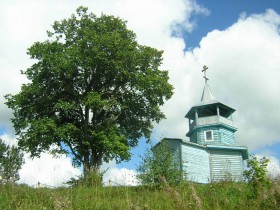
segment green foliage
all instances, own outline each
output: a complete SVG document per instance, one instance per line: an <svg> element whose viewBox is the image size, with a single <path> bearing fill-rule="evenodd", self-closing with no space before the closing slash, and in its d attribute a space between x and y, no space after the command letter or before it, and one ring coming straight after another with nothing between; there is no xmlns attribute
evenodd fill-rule
<svg viewBox="0 0 280 210"><path fill-rule="evenodd" d="M49 39L43 42L36 42L28 49L28 53L35 62L32 66L22 73L29 79L30 83L22 85L20 93L14 95L6 94L7 106L13 110L14 116L12 120L18 139L19 147L30 153L32 157L39 156L41 152L49 151L54 154L69 153L67 146L74 157L74 163L78 165L83 164L85 175L92 171L99 172L102 161L108 161L112 159L119 161L130 159L129 148L137 145L139 138L143 136L149 138L151 133L153 121L159 122L164 116L159 107L173 95L173 88L168 82L168 71L159 70L162 60L162 51L146 46L139 45L136 40L136 35L126 27L126 22L119 18L102 14L100 17L88 12L86 7L79 7L76 14L67 19L53 23L53 30L48 32Z"/></svg>
<svg viewBox="0 0 280 210"><path fill-rule="evenodd" d="M0 138L0 183L13 183L18 180L19 180L19 176L18 172L22 165L24 161L23 158L23 153L20 152L18 148L14 146L10 147L11 146L7 145Z"/></svg>
<svg viewBox="0 0 280 210"><path fill-rule="evenodd" d="M137 169L138 173L137 177L140 179L142 184L146 186L156 187L168 184L169 185L176 185L183 181L183 174L180 168L180 164L176 155L176 153L172 152L172 149L167 141L163 141L155 147L151 148L152 149L147 149L145 154L142 158L142 162L140 164Z"/></svg>
<svg viewBox="0 0 280 210"><path fill-rule="evenodd" d="M99 174L92 172L87 176L80 176L76 179L72 177L70 180L65 183L66 184L72 187L82 187L80 186L89 187L99 187L103 186L103 175L107 172L105 171L104 171Z"/></svg>
<svg viewBox="0 0 280 210"><path fill-rule="evenodd" d="M267 175L267 171L268 172L267 168L269 161L270 160L265 157L264 157L259 160L257 158L255 155L251 155L250 159L247 160L247 165L249 169L244 171L243 175L246 181L254 187L262 186L266 187L270 185L271 182L270 181Z"/></svg>

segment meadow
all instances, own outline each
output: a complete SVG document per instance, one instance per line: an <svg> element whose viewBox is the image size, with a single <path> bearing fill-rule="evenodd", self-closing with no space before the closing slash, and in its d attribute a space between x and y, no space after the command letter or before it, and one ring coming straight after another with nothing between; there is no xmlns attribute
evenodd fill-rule
<svg viewBox="0 0 280 210"><path fill-rule="evenodd" d="M280 209L280 182L274 182L268 187L253 188L251 185L244 183L226 182L206 184L196 184L187 182L173 187L167 185L157 188L138 186L134 187L130 186L118 186L104 187L100 186L92 187L82 186L57 188L53 189L47 188L33 188L25 185L10 184L0 185L0 209L19 209L23 210L38 209L71 209L75 210L82 209L133 209L137 210L146 209L182 209L186 210L191 209L207 209L211 210L216 209L247 209L267 209L271 210L276 209Z"/></svg>

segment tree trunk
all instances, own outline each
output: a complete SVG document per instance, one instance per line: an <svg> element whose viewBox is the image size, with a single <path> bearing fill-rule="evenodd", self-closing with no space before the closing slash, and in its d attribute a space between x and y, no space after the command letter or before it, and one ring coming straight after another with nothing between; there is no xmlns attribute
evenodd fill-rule
<svg viewBox="0 0 280 210"><path fill-rule="evenodd" d="M85 153L84 158L84 177L86 178L91 174L89 173L93 173L96 175L101 175L101 170L100 172L102 161L102 153L98 151L95 150L97 149L89 148L88 147L88 152ZM89 134L88 130L89 124L89 118L90 108L87 106L85 106L85 118L84 131L85 137L87 142L89 142ZM93 119L95 114L96 113L93 113ZM91 152L91 156L90 154Z"/></svg>
<svg viewBox="0 0 280 210"><path fill-rule="evenodd" d="M85 152L84 157L84 161L83 165L84 169L84 178L87 178L90 174L90 166L89 153L88 148L85 144L85 146L87 150L87 152ZM89 116L89 107L87 106L85 106L85 115L84 132L86 141L90 140L89 139L88 132Z"/></svg>
<svg viewBox="0 0 280 210"><path fill-rule="evenodd" d="M83 173L85 178L87 178L89 176L90 172L90 168L89 155L87 154L84 155L83 169Z"/></svg>
<svg viewBox="0 0 280 210"><path fill-rule="evenodd" d="M102 156L102 154L101 153L97 153L96 155L96 153L92 155L91 160L91 166L92 170L96 175L100 175L101 173Z"/></svg>

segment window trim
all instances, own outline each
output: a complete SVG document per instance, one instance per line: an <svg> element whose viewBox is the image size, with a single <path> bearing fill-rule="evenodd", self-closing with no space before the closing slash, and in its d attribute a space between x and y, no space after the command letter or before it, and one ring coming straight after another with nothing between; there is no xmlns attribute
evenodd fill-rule
<svg viewBox="0 0 280 210"><path fill-rule="evenodd" d="M204 133L204 138L205 142L213 142L214 140L213 130L205 130ZM207 134L205 133L210 132L211 132L211 140L207 140Z"/></svg>

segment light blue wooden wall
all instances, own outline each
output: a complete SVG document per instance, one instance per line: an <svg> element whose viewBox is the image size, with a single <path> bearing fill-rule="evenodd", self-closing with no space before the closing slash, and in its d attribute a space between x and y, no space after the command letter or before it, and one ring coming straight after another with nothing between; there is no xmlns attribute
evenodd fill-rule
<svg viewBox="0 0 280 210"><path fill-rule="evenodd" d="M174 160L180 168L182 170L187 174L186 178L190 181L201 183L205 183L229 180L241 181L243 179L244 163L241 150L233 150L224 148L219 150L216 145L214 146L204 146L189 142L185 142L180 139L163 139L168 142L172 150Z"/></svg>
<svg viewBox="0 0 280 210"><path fill-rule="evenodd" d="M196 143L203 145L208 144L227 144L231 145L235 144L235 141L234 132L230 130L223 127L217 126L207 126L209 127L205 127L198 129L198 132L194 132L191 137L191 142ZM207 130L212 130L213 132L214 141L209 141L205 142L204 135L204 131L209 131Z"/></svg>
<svg viewBox="0 0 280 210"><path fill-rule="evenodd" d="M190 144L186 143L182 143L182 166L183 170L187 173L187 180L192 181L200 183L207 183L211 180L210 173L209 156L208 152L204 149L195 145Z"/></svg>
<svg viewBox="0 0 280 210"><path fill-rule="evenodd" d="M182 166L181 149L181 141L183 140L179 139L164 139L164 141L167 141L169 146L170 146L171 151L172 149L173 159L174 161L176 166L181 167L178 169L182 170Z"/></svg>
<svg viewBox="0 0 280 210"><path fill-rule="evenodd" d="M203 145L207 143L210 144L220 143L220 136L218 128L215 126L208 126L210 127L206 127L200 128L197 134L198 135L197 139L197 143ZM209 141L205 142L204 135L204 131L209 131L207 130L212 130L213 132L214 142Z"/></svg>
<svg viewBox="0 0 280 210"><path fill-rule="evenodd" d="M242 158L242 155L240 151L219 150L210 150L210 156L211 176L211 180L215 182L217 181L230 180L241 181L243 176L242 175L244 168L244 162Z"/></svg>
<svg viewBox="0 0 280 210"><path fill-rule="evenodd" d="M192 135L190 137L190 141L194 143L197 143L197 132L196 132L192 133Z"/></svg>
<svg viewBox="0 0 280 210"><path fill-rule="evenodd" d="M222 127L219 130L221 139L221 143L228 144L232 145L235 144L235 139L234 132L228 129L226 129Z"/></svg>

